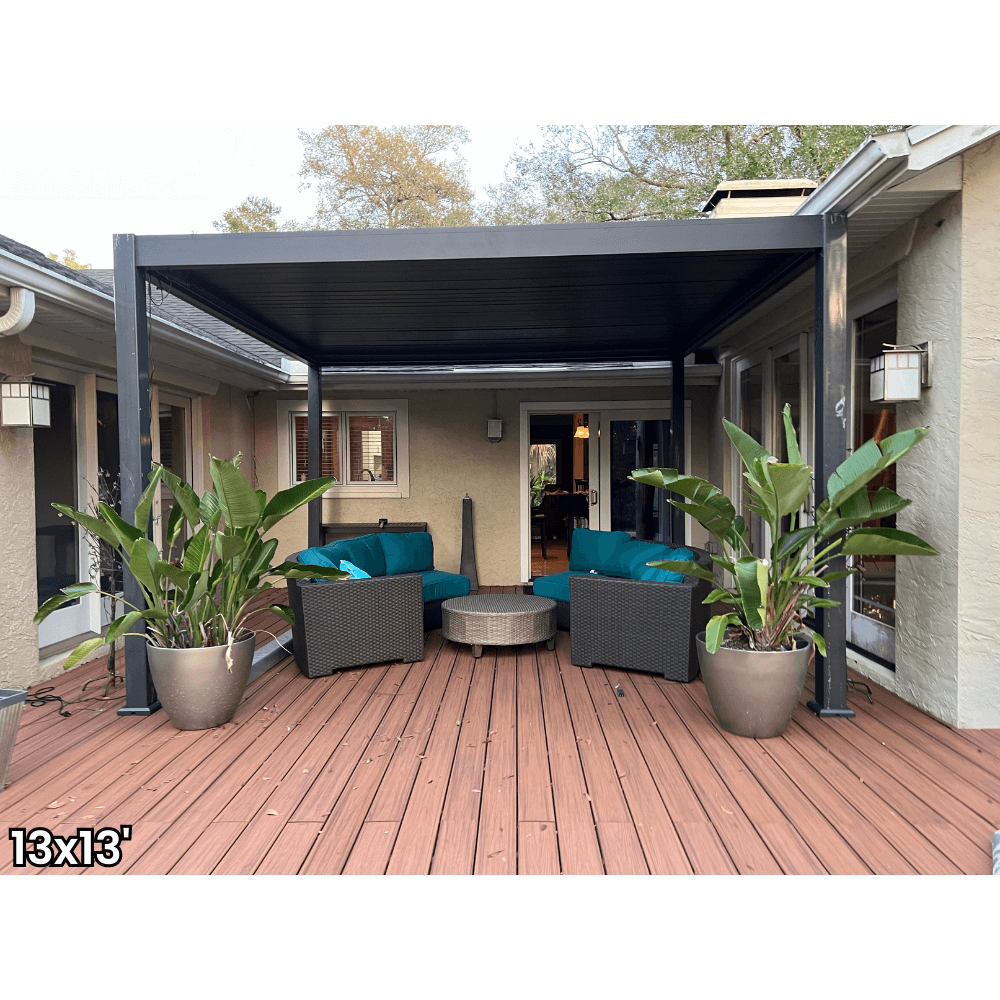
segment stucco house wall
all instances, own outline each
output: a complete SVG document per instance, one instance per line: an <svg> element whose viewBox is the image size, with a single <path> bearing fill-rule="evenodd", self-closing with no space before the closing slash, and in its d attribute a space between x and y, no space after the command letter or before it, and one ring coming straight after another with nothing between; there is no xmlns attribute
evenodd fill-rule
<svg viewBox="0 0 1000 1000"><path fill-rule="evenodd" d="M24 688L43 679L38 673L38 634L32 620L37 608L34 495L34 449L31 429L0 427L0 522L3 526L0 537L0 607L4 610L0 617L0 688ZM16 377L31 374L31 351L16 335L0 338L0 372Z"/></svg>
<svg viewBox="0 0 1000 1000"><path fill-rule="evenodd" d="M468 493L473 500L478 577L482 585L512 585L522 582L520 564L520 482L519 423L521 402L600 400L660 400L669 409L670 386L589 386L583 387L498 389L497 412L504 421L504 438L494 445L486 437L486 420L493 415L493 389L486 389L362 392L350 393L353 399L404 397L408 400L410 496L402 499L324 499L323 516L325 522L376 522L381 516L393 521L426 522L434 539L436 567L455 573L460 567L462 498ZM304 398L286 393L262 393L254 400L257 483L270 494L279 487L277 464L277 433L288 433L287 427L278 428L277 399ZM692 458L697 474L707 475L708 424L715 407L715 387L692 386L687 392L692 401ZM306 546L307 514L303 508L277 526L272 535L279 538L278 555L285 556Z"/></svg>

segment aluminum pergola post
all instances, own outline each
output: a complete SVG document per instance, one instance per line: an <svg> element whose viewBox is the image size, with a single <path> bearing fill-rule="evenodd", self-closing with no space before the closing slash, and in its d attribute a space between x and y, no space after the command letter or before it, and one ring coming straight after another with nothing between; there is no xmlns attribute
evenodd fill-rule
<svg viewBox="0 0 1000 1000"><path fill-rule="evenodd" d="M685 406L684 356L676 356L672 360L670 446L668 467L677 469L683 475L685 467ZM671 504L670 509L670 543L675 548L683 546L685 537L685 513ZM674 498L684 500L679 494L673 494Z"/></svg>
<svg viewBox="0 0 1000 1000"><path fill-rule="evenodd" d="M850 352L847 316L847 217L843 214L826 214L823 219L823 248L818 258L815 271L815 468L817 501L825 496L828 479L847 456L849 411L851 391ZM847 578L832 581L823 596L839 602L839 606L817 609L818 627L826 642L826 657L815 656L815 697L807 706L819 716L853 717L855 712L847 706L846 625L847 621ZM831 572L845 569L845 558L841 556L828 562Z"/></svg>
<svg viewBox="0 0 1000 1000"><path fill-rule="evenodd" d="M121 517L131 525L151 468L151 447L149 353L145 283L136 264L135 236L130 235L114 235L114 297L119 428ZM147 664L146 641L143 635L127 635L124 640L126 687L126 703L118 711L118 715L148 715L160 708ZM142 608L146 606L142 588L127 568L123 575L124 604ZM140 621L131 627L130 632L145 633L145 623Z"/></svg>
<svg viewBox="0 0 1000 1000"><path fill-rule="evenodd" d="M307 408L308 416L307 478L311 480L321 476L322 442L322 401L321 372L319 367L311 363L308 366ZM309 502L308 507L308 542L310 549L322 545L322 496Z"/></svg>

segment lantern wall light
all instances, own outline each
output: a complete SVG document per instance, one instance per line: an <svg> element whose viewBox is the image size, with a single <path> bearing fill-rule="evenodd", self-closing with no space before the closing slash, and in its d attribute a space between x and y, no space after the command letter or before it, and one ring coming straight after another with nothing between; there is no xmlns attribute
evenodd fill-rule
<svg viewBox="0 0 1000 1000"><path fill-rule="evenodd" d="M0 425L7 427L51 427L50 401L50 389L48 385L37 383L28 379L4 379L0 385Z"/></svg>
<svg viewBox="0 0 1000 1000"><path fill-rule="evenodd" d="M918 345L898 345L884 344L885 351L870 360L870 401L884 401L889 402L918 401L921 397L921 388L931 386L932 355L930 342L924 342Z"/></svg>

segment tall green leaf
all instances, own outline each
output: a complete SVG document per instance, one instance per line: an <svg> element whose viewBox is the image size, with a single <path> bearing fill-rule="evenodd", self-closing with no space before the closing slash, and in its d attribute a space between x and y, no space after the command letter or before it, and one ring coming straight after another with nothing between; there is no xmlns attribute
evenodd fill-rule
<svg viewBox="0 0 1000 1000"><path fill-rule="evenodd" d="M817 533L818 529L814 524L797 529L779 537L774 555L776 560L784 560L800 549Z"/></svg>
<svg viewBox="0 0 1000 1000"><path fill-rule="evenodd" d="M714 653L718 651L724 638L729 625L740 625L741 621L737 614L730 613L711 617L706 630L706 648L709 653Z"/></svg>
<svg viewBox="0 0 1000 1000"><path fill-rule="evenodd" d="M216 535L216 552L220 559L227 562L240 555L246 550L246 541L238 536L228 535Z"/></svg>
<svg viewBox="0 0 1000 1000"><path fill-rule="evenodd" d="M776 509L779 517L794 513L808 500L811 481L812 468L806 465L796 464L773 463L766 469L774 492Z"/></svg>
<svg viewBox="0 0 1000 1000"><path fill-rule="evenodd" d="M801 456L798 444L797 435L792 421L790 404L786 403L782 412L786 441L786 447L788 455L788 462L794 464L801 463Z"/></svg>
<svg viewBox="0 0 1000 1000"><path fill-rule="evenodd" d="M53 596L47 600L40 606L33 619L33 623L38 624L45 620L50 614L68 602L77 599L72 595L63 593Z"/></svg>
<svg viewBox="0 0 1000 1000"><path fill-rule="evenodd" d="M53 503L52 507L64 515L78 522L86 530L95 535L116 549L121 544L118 536L107 523L101 520L67 505Z"/></svg>
<svg viewBox="0 0 1000 1000"><path fill-rule="evenodd" d="M741 456L748 470L752 470L754 466L754 461L759 459L765 461L770 457L768 452L757 442L740 428L724 418L723 425L726 433Z"/></svg>
<svg viewBox="0 0 1000 1000"><path fill-rule="evenodd" d="M129 551L128 566L134 577L152 591L159 590L159 580L155 569L159 559L159 554L153 542L144 537L136 540L132 545Z"/></svg>
<svg viewBox="0 0 1000 1000"><path fill-rule="evenodd" d="M98 501L98 508L104 518L109 524L118 539L117 545L127 552L131 546L136 540L145 536L145 532L129 524L120 517L115 510L103 501Z"/></svg>
<svg viewBox="0 0 1000 1000"><path fill-rule="evenodd" d="M155 492L162 474L163 467L155 464L149 475L149 483L143 492L135 509L134 522L135 527L145 535L149 529L149 521Z"/></svg>
<svg viewBox="0 0 1000 1000"><path fill-rule="evenodd" d="M191 527L195 528L201 521L199 498L193 488L182 480L169 469L163 468L162 475L163 481L173 495Z"/></svg>
<svg viewBox="0 0 1000 1000"><path fill-rule="evenodd" d="M200 501L199 512L201 519L210 529L215 530L218 525L223 513L222 507L216 495L210 491L206 491L202 496Z"/></svg>
<svg viewBox="0 0 1000 1000"><path fill-rule="evenodd" d="M851 532L844 543L843 554L848 555L938 555L938 551L917 536L907 532L891 528L858 528Z"/></svg>
<svg viewBox="0 0 1000 1000"><path fill-rule="evenodd" d="M752 557L744 557L734 563L734 572L741 606L747 626L754 631L763 629L768 573L768 567L761 561Z"/></svg>
<svg viewBox="0 0 1000 1000"><path fill-rule="evenodd" d="M186 522L186 518L183 510L180 504L175 504L172 508L168 519L167 526L164 537L168 548L172 548L176 543Z"/></svg>
<svg viewBox="0 0 1000 1000"><path fill-rule="evenodd" d="M263 509L261 530L266 532L276 523L304 504L323 495L336 481L334 477L322 477L317 479L305 481L275 494Z"/></svg>
<svg viewBox="0 0 1000 1000"><path fill-rule="evenodd" d="M104 637L95 637L84 641L71 652L64 663L64 670L67 670L74 666L93 651L105 643Z"/></svg>
<svg viewBox="0 0 1000 1000"><path fill-rule="evenodd" d="M212 456L210 463L210 469L217 495L225 513L227 524L232 528L244 528L256 525L260 519L260 508L257 496L247 480L230 460L222 461Z"/></svg>
<svg viewBox="0 0 1000 1000"><path fill-rule="evenodd" d="M212 547L212 537L207 526L203 526L185 543L182 567L187 572L198 572L202 570Z"/></svg>

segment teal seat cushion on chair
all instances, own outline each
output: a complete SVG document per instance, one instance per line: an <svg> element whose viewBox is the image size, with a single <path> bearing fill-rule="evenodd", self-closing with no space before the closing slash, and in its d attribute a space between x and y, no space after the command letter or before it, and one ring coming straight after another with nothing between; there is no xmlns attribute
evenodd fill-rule
<svg viewBox="0 0 1000 1000"><path fill-rule="evenodd" d="M595 569L599 574L606 574L609 568L615 564L617 554L620 548L631 539L629 533L622 531L604 531L582 528L573 530L569 563L569 571L588 572Z"/></svg>
<svg viewBox="0 0 1000 1000"><path fill-rule="evenodd" d="M433 569L433 544L431 536L428 532L411 532L399 533L385 532L374 536L380 543L384 553L385 567L384 572L388 575L429 571Z"/></svg>
<svg viewBox="0 0 1000 1000"><path fill-rule="evenodd" d="M471 582L467 576L436 570L427 570L422 573L423 583L423 602L468 596L471 589Z"/></svg>
<svg viewBox="0 0 1000 1000"><path fill-rule="evenodd" d="M546 597L554 600L566 602L570 602L570 578L579 575L588 575L587 573L575 571L570 571L548 576L535 578L533 582L533 593L537 596ZM585 529L576 529L580 531Z"/></svg>

